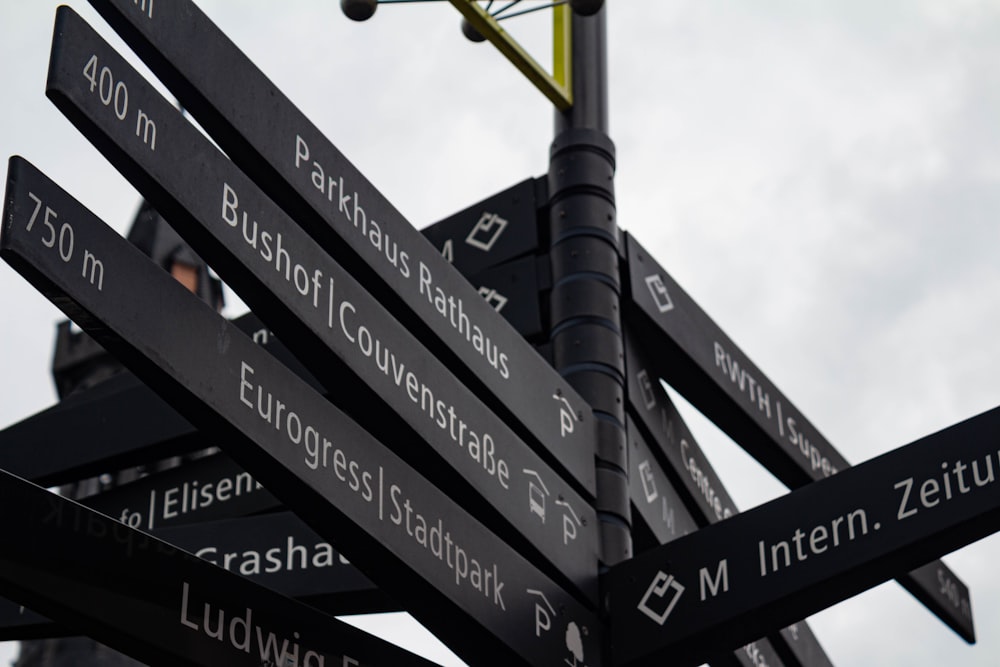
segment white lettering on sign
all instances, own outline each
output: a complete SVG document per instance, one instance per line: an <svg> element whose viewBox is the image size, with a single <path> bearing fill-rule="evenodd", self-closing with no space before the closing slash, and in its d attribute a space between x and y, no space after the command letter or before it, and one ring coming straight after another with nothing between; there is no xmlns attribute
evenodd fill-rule
<svg viewBox="0 0 1000 667"><path fill-rule="evenodd" d="M147 530L154 530L158 521L166 521L247 495L262 489L262 485L254 480L248 472L241 472L231 477L223 477L215 481L193 480L183 482L179 485L166 488L160 496L155 488L149 491L147 508L145 512L124 508L119 515L119 520L133 528L143 527Z"/></svg>
<svg viewBox="0 0 1000 667"><path fill-rule="evenodd" d="M985 487L995 482L993 463L993 453L983 457L982 467L977 459L970 464L962 461L956 461L953 468L948 462L942 462L940 478L930 477L921 482L913 494L915 479L910 477L896 483L893 488L901 491L900 503L896 519L901 520L913 516L923 509L930 509L951 500L957 495L965 495L977 488ZM1000 451L996 455L1000 469Z"/></svg>
<svg viewBox="0 0 1000 667"><path fill-rule="evenodd" d="M940 588L939 593L947 597L956 608L960 609L963 617L971 620L972 616L971 611L971 605L969 599L961 594L959 584L950 577L942 568L937 568L937 576Z"/></svg>
<svg viewBox="0 0 1000 667"><path fill-rule="evenodd" d="M470 587L492 602L499 610L506 610L503 594L504 582L497 564L488 561L488 557L474 555L475 545L460 545L452 536L445 523L445 517L433 517L420 510L418 501L408 495L401 484L386 480L383 466L368 470L346 450L338 446L289 405L255 380L253 367L244 361L241 365L238 393L240 402L276 431L282 439L293 445L302 447L304 463L309 470L326 472L332 469L333 475L323 480L344 485L366 503L375 505L377 521L398 527L407 540L411 540L424 549L451 571L456 586Z"/></svg>
<svg viewBox="0 0 1000 667"><path fill-rule="evenodd" d="M441 251L442 256L450 263L454 263L454 248L453 239L447 239L442 246Z"/></svg>
<svg viewBox="0 0 1000 667"><path fill-rule="evenodd" d="M741 392L746 392L751 403L755 403L758 409L769 419L771 418L771 409L769 395L761 387L754 377L739 365L738 361L733 360L719 343L715 341L714 346L716 366L720 369Z"/></svg>
<svg viewBox="0 0 1000 667"><path fill-rule="evenodd" d="M377 250L391 266L397 269L403 277L409 278L411 274L408 252L400 249L397 241L383 232L380 223L373 218L369 219L359 200L358 193L345 190L344 178L327 175L324 168L319 162L310 160L310 149L304 139L297 135L294 152L294 163L296 168L310 169L309 178L313 186L325 195L329 203L336 201L336 209L353 228Z"/></svg>
<svg viewBox="0 0 1000 667"><path fill-rule="evenodd" d="M288 535L284 544L263 549L246 549L241 551L221 552L216 546L206 546L195 551L195 555L225 569L246 576L265 573L290 572L312 568L324 568L334 566L338 561L330 544L323 542L317 543L309 547L296 543L294 536Z"/></svg>
<svg viewBox="0 0 1000 667"><path fill-rule="evenodd" d="M60 259L65 265L75 261L75 230L68 221L59 221L58 213L33 193L29 192L28 197L35 203L26 226L26 231L31 233L37 222L41 225L36 231L40 233L39 241L45 247L57 252ZM104 262L85 248L83 252L81 277L99 291L103 291Z"/></svg>
<svg viewBox="0 0 1000 667"><path fill-rule="evenodd" d="M108 108L119 121L125 122L129 114L129 96L126 84L120 80L116 81L113 73L108 66L100 67L97 56L91 55L84 67L82 73L84 77L89 83L89 90L91 94L96 95L104 107ZM142 108L137 108L135 115L135 137L151 151L155 151L157 129L156 124ZM150 17L152 13L152 8L150 4Z"/></svg>
<svg viewBox="0 0 1000 667"><path fill-rule="evenodd" d="M662 511L661 514L661 518L672 535L677 535L677 530L674 508L670 507L666 495L661 498Z"/></svg>
<svg viewBox="0 0 1000 667"><path fill-rule="evenodd" d="M307 170L311 184L326 197L328 202L335 203L335 213L340 214L345 222L371 244L389 264L397 270L402 277L410 279L414 276L410 264L411 259L407 251L400 248L398 242L383 231L380 224L374 219L368 217L360 202L358 193L345 186L343 176L330 176L319 162L311 159L311 151L307 142L297 134L293 153L295 168ZM447 293L435 279L429 267L420 261L417 290L450 325L459 332L480 356L485 358L504 380L510 378L508 353L500 350L495 342L485 335L480 325L470 321L461 298Z"/></svg>
<svg viewBox="0 0 1000 667"><path fill-rule="evenodd" d="M440 285L436 284L430 269L425 263L420 261L418 291L451 326L470 343L475 351L485 359L496 370L503 379L509 379L508 355L500 350L496 343L487 336L479 325L472 323L465 311L463 299L447 294Z"/></svg>
<svg viewBox="0 0 1000 667"><path fill-rule="evenodd" d="M736 360L730 354L718 341L713 343L715 365L739 392L744 394L764 420L770 421L773 416L770 396L761 383ZM824 477L828 477L838 472L837 467L811 442L795 418L782 416L782 402L775 400L776 424L780 436L786 436L788 440L809 462L809 466L812 471L821 471Z"/></svg>
<svg viewBox="0 0 1000 667"><path fill-rule="evenodd" d="M429 520L420 513L414 510L410 499L403 496L403 489L394 483L390 488L389 493L392 509L389 516L390 521L400 527L405 527L407 535L441 561L453 572L456 586L467 584L493 602L495 606L502 610L507 610L502 595L505 584L500 578L498 564L481 563L477 558L470 556L464 548L452 539L451 533L444 528L443 519Z"/></svg>
<svg viewBox="0 0 1000 667"><path fill-rule="evenodd" d="M760 650L756 642L753 642L745 646L744 646L742 650L751 662L754 667L768 667L768 664L764 655Z"/></svg>
<svg viewBox="0 0 1000 667"><path fill-rule="evenodd" d="M700 591L701 601L707 600L706 589L707 584L709 594L713 597L717 597L721 586L721 591L726 594L729 590L728 567L728 560L724 559L718 563L714 579L711 577L707 568L700 568L699 573Z"/></svg>
<svg viewBox="0 0 1000 667"><path fill-rule="evenodd" d="M806 531L796 527L791 539L791 544L786 540L780 540L768 546L763 539L757 542L761 577L771 574L793 566L793 561L797 563L807 560L811 556L817 556L847 543L852 542L869 534L868 520L866 511L860 508L833 519L828 526L825 524L817 525ZM875 522L872 528L876 531L880 529L880 523Z"/></svg>
<svg viewBox="0 0 1000 667"><path fill-rule="evenodd" d="M332 303L334 286L334 281L332 275L325 285L323 271L318 268L310 269L292 257L284 242L283 233L269 231L255 219L251 218L246 210L241 210L237 193L228 183L223 183L221 203L221 219L230 227L234 229L239 228L244 242L259 253L260 257L273 268L275 272L311 303L312 307L318 309L323 302L320 298L322 291L328 291L327 301Z"/></svg>
<svg viewBox="0 0 1000 667"><path fill-rule="evenodd" d="M253 623L253 609L246 606L243 614L231 617L226 624L226 610L222 608L213 609L212 604L208 602L203 603L201 612L190 609L190 584L182 581L180 624L217 641L228 643L234 649L250 654L252 649L259 657L262 665L296 665L321 667L325 665L325 656L313 650L307 650L300 656L299 633L295 631L293 640L282 638Z"/></svg>
<svg viewBox="0 0 1000 667"><path fill-rule="evenodd" d="M811 470L815 471L819 469L826 478L840 471L834 466L826 456L823 456L817 447L811 443L809 439L802 431L798 430L798 424L795 419L788 416L785 420L785 425L788 431L788 439L793 445L798 447L800 453L809 460Z"/></svg>
<svg viewBox="0 0 1000 667"><path fill-rule="evenodd" d="M718 520L728 518L736 513L734 509L723 505L721 499L712 485L709 477L700 467L695 457L690 455L690 446L686 439L680 439L680 451L684 467L689 473L691 478Z"/></svg>
<svg viewBox="0 0 1000 667"><path fill-rule="evenodd" d="M442 431L505 490L509 489L509 466L505 458L497 454L495 440L490 433L477 431L461 417L455 406L435 396L434 390L420 379L412 368L408 369L391 348L362 323L363 319L353 304L345 300L339 306L339 326L345 337L360 350L365 357L373 359L378 370L390 378L399 389L404 390L410 401L419 405L422 412L436 427Z"/></svg>
<svg viewBox="0 0 1000 667"><path fill-rule="evenodd" d="M341 332L351 344L355 346L413 402L420 405L422 411L437 427L443 431L505 489L509 489L509 468L505 459L497 454L492 434L475 432L450 403L435 397L434 391L417 376L363 320L363 316L351 302L343 301L338 307L333 276L325 277L322 269L304 266L286 246L281 232L271 232L240 207L238 193L227 183L223 183L220 218L230 227L241 230L241 238L315 309L325 308L327 312L327 326ZM258 394L257 409L261 416L271 420L271 395ZM294 420L284 425L299 438L305 437L311 444L316 434L305 430ZM498 355L496 346L487 341L486 357L506 369L506 355ZM275 422L281 421L283 405L279 402L273 406ZM459 301L455 316L461 324L464 315ZM241 398L252 405L251 399L241 394ZM293 413L284 417L289 420L297 416Z"/></svg>
<svg viewBox="0 0 1000 667"><path fill-rule="evenodd" d="M154 0L133 0L133 6L150 19L153 19L153 12Z"/></svg>

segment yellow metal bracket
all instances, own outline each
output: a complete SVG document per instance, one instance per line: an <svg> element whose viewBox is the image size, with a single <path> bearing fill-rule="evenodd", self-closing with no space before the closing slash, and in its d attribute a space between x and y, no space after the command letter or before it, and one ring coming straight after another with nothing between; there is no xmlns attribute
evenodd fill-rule
<svg viewBox="0 0 1000 667"><path fill-rule="evenodd" d="M571 11L565 3L553 7L553 71L551 75L535 60L474 0L449 0L472 26L489 41L561 111L565 111L572 107Z"/></svg>

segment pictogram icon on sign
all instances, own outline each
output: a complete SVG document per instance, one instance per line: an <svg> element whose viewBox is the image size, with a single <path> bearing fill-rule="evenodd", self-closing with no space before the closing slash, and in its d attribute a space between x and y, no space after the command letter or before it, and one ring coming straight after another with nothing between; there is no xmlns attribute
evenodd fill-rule
<svg viewBox="0 0 1000 667"><path fill-rule="evenodd" d="M550 494L541 477L536 471L525 468L523 472L529 476L529 507L531 512L539 516L544 524L546 516L546 498Z"/></svg>
<svg viewBox="0 0 1000 667"><path fill-rule="evenodd" d="M637 609L658 624L662 626L671 613L678 600L686 588L675 580L673 576L659 570L637 606ZM669 593L669 601L661 613L656 611L648 605L653 599L662 601L667 599ZM671 588L674 592L671 595Z"/></svg>
<svg viewBox="0 0 1000 667"><path fill-rule="evenodd" d="M568 545L571 540L575 540L577 536L577 526L582 526L582 522L569 503L561 499L557 499L554 504L564 507L566 511L563 517L563 544Z"/></svg>
<svg viewBox="0 0 1000 667"><path fill-rule="evenodd" d="M573 411L572 406L566 398L557 392L553 395L553 399L561 402L560 413L560 420L561 436L564 437L573 432L575 422L582 419Z"/></svg>
<svg viewBox="0 0 1000 667"><path fill-rule="evenodd" d="M583 639L588 633L587 626L581 628L575 621L569 621L566 627L565 636L566 648L571 656L564 659L565 663L571 667L585 667ZM537 596L540 600L535 603L535 631L536 637L540 637L543 631L551 631L552 619L557 616L557 613L542 591L527 589L528 594Z"/></svg>
<svg viewBox="0 0 1000 667"><path fill-rule="evenodd" d="M470 231L466 239L466 243L485 252L489 252L498 238L507 226L508 221L494 213L484 212L479 220Z"/></svg>
<svg viewBox="0 0 1000 667"><path fill-rule="evenodd" d="M647 503L652 503L658 497L658 493L650 464L648 460L644 460L638 464L638 470L644 493Z"/></svg>
<svg viewBox="0 0 1000 667"><path fill-rule="evenodd" d="M508 298L499 293L495 289L484 286L478 288L478 292L497 312L501 312L501 311L508 301Z"/></svg>
<svg viewBox="0 0 1000 667"><path fill-rule="evenodd" d="M647 410L651 410L656 404L656 399L647 369L642 369L636 376L639 384L644 405Z"/></svg>
<svg viewBox="0 0 1000 667"><path fill-rule="evenodd" d="M659 274L653 274L644 279L652 295L658 310L661 314L669 311L673 309L674 305Z"/></svg>

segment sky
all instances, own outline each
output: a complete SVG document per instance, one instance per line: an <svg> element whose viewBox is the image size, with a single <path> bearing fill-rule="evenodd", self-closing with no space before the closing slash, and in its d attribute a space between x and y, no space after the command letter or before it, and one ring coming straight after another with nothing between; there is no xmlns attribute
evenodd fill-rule
<svg viewBox="0 0 1000 667"><path fill-rule="evenodd" d="M968 0L819 1L608 0L610 135L617 148L617 218L842 454L854 465L1000 404L1000 76L1000 2ZM423 227L530 176L545 174L552 131L552 105L488 44L471 44L461 35L458 13L445 2L381 6L373 19L360 25L345 18L334 1L205 0L198 3L412 223ZM140 201L137 193L43 96L55 3L0 1L0 153L23 155L116 229L125 231ZM943 558L970 588L979 643L971 648L893 581L814 615L808 620L835 665L994 665L1000 652L1000 538L992 536ZM21 420L56 401L49 370L58 311L4 263L0 275L0 426ZM692 408L681 405L690 427L742 510L783 494L784 488ZM541 62L548 64L547 11L503 23ZM85 2L69 3L115 45L121 44ZM416 647L443 664L459 664L418 635ZM400 627L379 619L380 628L400 639ZM0 644L0 665L14 653L14 646Z"/></svg>

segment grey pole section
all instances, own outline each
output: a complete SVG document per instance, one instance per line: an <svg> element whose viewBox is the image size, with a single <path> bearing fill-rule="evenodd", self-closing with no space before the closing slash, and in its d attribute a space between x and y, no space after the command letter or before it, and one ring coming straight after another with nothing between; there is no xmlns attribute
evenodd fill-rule
<svg viewBox="0 0 1000 667"><path fill-rule="evenodd" d="M620 308L619 245L613 184L616 151L608 133L606 43L606 5L591 16L572 15L572 108L555 114L555 138L551 147L548 179L550 198L549 224L552 289L550 300L550 334L554 366L591 405L598 425L598 449L596 455L597 490L596 507L600 524L602 570L632 556L632 547L624 405L624 360Z"/></svg>

